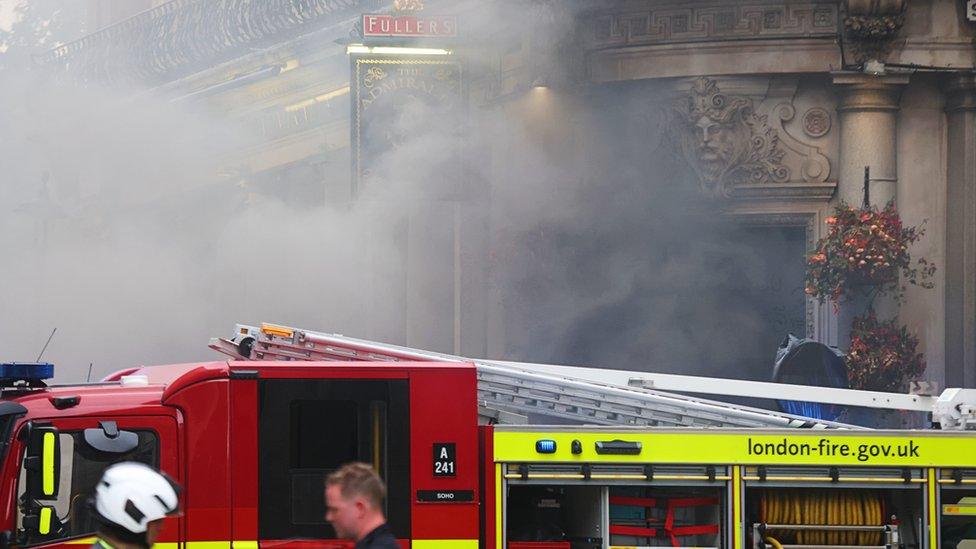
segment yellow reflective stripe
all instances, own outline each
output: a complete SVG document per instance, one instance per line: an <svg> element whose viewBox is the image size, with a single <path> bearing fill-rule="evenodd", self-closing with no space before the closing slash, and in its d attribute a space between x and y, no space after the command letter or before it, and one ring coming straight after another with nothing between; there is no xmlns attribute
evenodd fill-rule
<svg viewBox="0 0 976 549"><path fill-rule="evenodd" d="M772 430L728 432L720 429L623 430L589 431L567 430L536 431L506 430L499 428L493 432L493 461L504 463L619 463L763 465L837 465L917 467L976 467L976 437L961 432L939 431L907 431L903 434L865 435L857 431L813 431L808 429L776 432ZM641 443L641 452L635 455L597 454L595 443L616 439ZM555 440L557 449L554 454L540 454L534 446L539 439ZM571 454L573 440L582 442L582 454Z"/></svg>
<svg viewBox="0 0 976 549"><path fill-rule="evenodd" d="M733 534L733 549L741 549L743 544L742 519L741 499L742 481L741 466L736 465L732 467L733 478L731 489L732 494L733 518L734 529Z"/></svg>
<svg viewBox="0 0 976 549"><path fill-rule="evenodd" d="M939 514L938 516L939 506L938 493L936 479L936 471L933 467L927 470L928 484L928 521L929 519L930 548L935 548L939 547Z"/></svg>
<svg viewBox="0 0 976 549"><path fill-rule="evenodd" d="M39 525L38 530L41 535L47 535L50 533L51 521L52 507L45 506L41 507L39 517Z"/></svg>
<svg viewBox="0 0 976 549"><path fill-rule="evenodd" d="M231 541L189 541L184 544L186 549L258 549L258 541L254 540L233 540Z"/></svg>
<svg viewBox="0 0 976 549"><path fill-rule="evenodd" d="M478 549L478 540L474 539L435 540L415 540L411 542L412 549L443 549L447 548L454 549Z"/></svg>
<svg viewBox="0 0 976 549"><path fill-rule="evenodd" d="M233 541L188 541L183 544L185 549L258 549L258 542L255 540L235 540ZM98 539L94 537L83 538L70 540L66 540L60 543L75 545L91 545ZM153 549L178 549L179 543L175 542L162 542L154 544Z"/></svg>
<svg viewBox="0 0 976 549"><path fill-rule="evenodd" d="M42 466L42 493L46 496L50 496L54 495L54 462L55 434L51 432L43 433Z"/></svg>
<svg viewBox="0 0 976 549"><path fill-rule="evenodd" d="M495 529L496 549L502 549L503 545L502 532L503 512L502 467L500 463L495 465Z"/></svg>

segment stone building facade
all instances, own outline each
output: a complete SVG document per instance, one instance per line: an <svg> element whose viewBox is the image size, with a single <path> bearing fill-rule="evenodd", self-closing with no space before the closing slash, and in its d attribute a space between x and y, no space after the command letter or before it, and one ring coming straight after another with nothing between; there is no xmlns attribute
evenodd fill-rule
<svg viewBox="0 0 976 549"><path fill-rule="evenodd" d="M424 12L457 15L462 40L451 46L464 67L465 142L461 190L404 213L403 253L390 269L403 271L404 285L381 292L383 301L396 303L397 321L364 336L469 355L567 359L567 353L519 353L534 338L545 338L545 328L526 334L519 306L502 296L497 262L518 259L501 202L532 164L550 163L567 178L601 166L611 170L645 153L673 167L676 184L688 185L742 227L777 239L755 241L781 258L801 258L824 233L824 219L838 202L860 203L864 166L871 167L871 201L880 205L894 198L906 223L926 223L926 235L914 251L939 265L934 290L911 289L896 315L918 335L929 366L925 377L941 386L976 386L976 48L976 24L966 20L965 3L956 0L692 1L657 0L478 2L424 1ZM50 52L41 62L76 77L149 87L185 102L202 105L255 129L257 138L227 163L253 189L295 195L298 202L354 201L351 168L350 43L361 41L361 14L395 11L393 3L374 0L172 0L108 25L100 31ZM831 309L794 292L803 271L783 269L789 287L764 307L784 314L781 328L843 346L844 322ZM514 121L521 140L502 138L488 130L500 119ZM622 136L631 144L600 156L608 140ZM95 1L104 23L113 3ZM538 156L525 159L526 142ZM774 280L762 274L759 287Z"/></svg>

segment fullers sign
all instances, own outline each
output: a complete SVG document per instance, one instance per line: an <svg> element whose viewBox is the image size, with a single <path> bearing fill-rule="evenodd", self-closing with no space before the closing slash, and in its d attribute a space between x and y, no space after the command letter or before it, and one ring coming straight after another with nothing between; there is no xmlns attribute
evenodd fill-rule
<svg viewBox="0 0 976 549"><path fill-rule="evenodd" d="M363 14L363 37L389 37L393 36L414 37L457 37L457 21L455 16L430 16L375 14Z"/></svg>

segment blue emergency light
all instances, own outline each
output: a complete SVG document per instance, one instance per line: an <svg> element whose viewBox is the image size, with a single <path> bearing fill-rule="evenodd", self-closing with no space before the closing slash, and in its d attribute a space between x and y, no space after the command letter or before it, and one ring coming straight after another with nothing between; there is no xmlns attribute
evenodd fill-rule
<svg viewBox="0 0 976 549"><path fill-rule="evenodd" d="M27 382L28 385L38 383L54 377L54 364L43 362L33 363L11 362L9 363L0 363L0 385L8 385L20 381Z"/></svg>
<svg viewBox="0 0 976 549"><path fill-rule="evenodd" d="M538 453L549 454L555 453L556 449L556 441L549 439L536 440L536 450Z"/></svg>

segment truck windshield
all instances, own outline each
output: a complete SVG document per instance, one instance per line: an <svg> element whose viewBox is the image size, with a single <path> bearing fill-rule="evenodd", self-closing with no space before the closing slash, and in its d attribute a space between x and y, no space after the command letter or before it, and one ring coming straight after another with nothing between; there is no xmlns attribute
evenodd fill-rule
<svg viewBox="0 0 976 549"><path fill-rule="evenodd" d="M59 435L61 452L60 489L57 500L51 503L62 526L60 530L42 538L29 538L26 531L22 528L23 510L18 508L18 532L21 543L26 545L94 534L96 527L88 503L96 485L105 469L114 463L122 461L138 461L158 468L159 454L158 435L153 431L133 430L138 436L138 445L130 451L122 454L100 452L85 441L83 430L73 431L62 431ZM26 484L26 471L22 466L18 486L18 501L23 501Z"/></svg>

